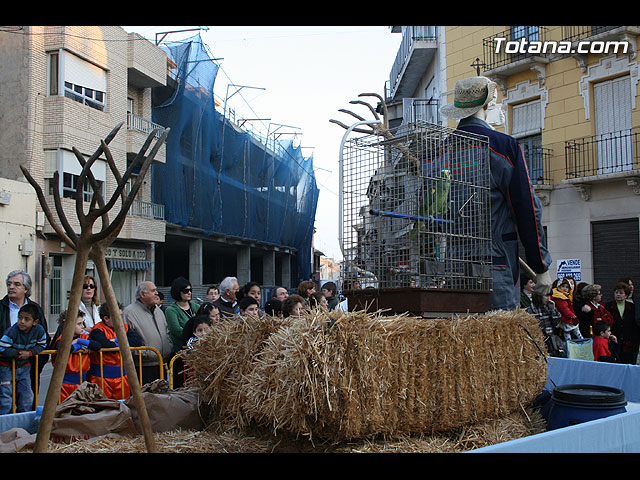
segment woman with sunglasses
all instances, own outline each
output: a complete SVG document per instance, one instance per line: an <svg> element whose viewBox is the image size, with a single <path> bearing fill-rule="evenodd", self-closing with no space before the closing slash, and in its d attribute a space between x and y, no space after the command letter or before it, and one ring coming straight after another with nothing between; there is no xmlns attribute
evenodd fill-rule
<svg viewBox="0 0 640 480"><path fill-rule="evenodd" d="M84 314L84 318L86 330L90 331L96 323L100 322L99 309L100 304L99 297L97 290L97 283L94 277L87 274L84 278L81 298L81 302L79 308Z"/></svg>
<svg viewBox="0 0 640 480"><path fill-rule="evenodd" d="M192 300L192 285L185 277L178 277L172 281L170 293L175 302L167 307L165 313L170 337L173 344L174 353L179 352L185 345L182 339L184 327L188 320L194 317L198 311L200 307L198 303Z"/></svg>

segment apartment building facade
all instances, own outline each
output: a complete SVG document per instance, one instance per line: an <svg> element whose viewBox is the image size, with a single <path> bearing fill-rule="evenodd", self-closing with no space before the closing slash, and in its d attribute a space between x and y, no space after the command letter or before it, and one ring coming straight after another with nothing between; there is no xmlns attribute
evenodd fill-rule
<svg viewBox="0 0 640 480"><path fill-rule="evenodd" d="M532 184L544 207L542 222L546 232L547 245L554 260L550 273L559 276L572 275L579 281L601 284L606 298L612 298L613 285L621 277L640 278L640 190L639 186L640 174L640 111L638 107L638 69L637 42L640 26L443 26L438 28L437 41L430 46L440 65L432 65L414 85L423 85L438 72L441 86L440 105L452 102L456 80L479 74L498 82L499 88L498 101L502 106L507 122L497 129L517 138L522 146ZM423 93L416 89L406 95L418 97ZM403 71L412 72L411 65L404 65ZM420 55L406 56L408 63ZM455 122L448 120L448 127L455 127Z"/></svg>
<svg viewBox="0 0 640 480"><path fill-rule="evenodd" d="M3 182L18 182L22 190L26 182L18 166L25 165L44 191L48 204L54 208L53 190L54 172L59 174L59 188L63 208L72 226L79 232L74 198L81 193L86 207L94 193L90 187L76 184L81 170L72 148L76 148L86 157L92 155L105 137L118 123L124 123L109 147L119 170L122 174L155 126L151 121L151 88L166 85L167 67L166 53L139 35L126 32L118 26L25 26L3 28L0 32L0 58L7 67L0 70L0 111L6 127L0 135L1 167ZM19 234L31 241L19 241L22 265L2 265L9 270L26 266L34 281L33 298L43 306L48 317L54 318L67 304L75 260L74 251L59 238L45 217L39 203L32 198L24 210L32 232ZM144 279L153 279L154 245L165 240L164 207L151 203L150 182L147 178L132 207L122 230L107 255L113 286L119 301L125 304L131 302L136 283ZM116 187L116 182L107 165L105 157L101 156L91 170L97 180L103 183L103 194L108 200ZM155 162L166 162L164 146L155 158ZM93 263L89 262L86 273L97 276ZM119 206L119 201L112 211L114 216ZM21 250L25 247L34 247L28 252ZM7 223L7 232L14 228ZM8 248L15 249L15 240Z"/></svg>

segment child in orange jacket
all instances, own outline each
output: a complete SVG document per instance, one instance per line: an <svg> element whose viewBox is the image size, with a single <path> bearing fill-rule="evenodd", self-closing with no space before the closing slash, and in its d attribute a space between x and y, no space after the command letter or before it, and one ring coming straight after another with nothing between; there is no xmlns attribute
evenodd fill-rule
<svg viewBox="0 0 640 480"><path fill-rule="evenodd" d="M68 319L75 322L74 336L71 347L71 350L61 388L59 402L64 400L81 384L86 380L90 365L89 354L89 350L96 351L101 348L100 344L93 340L89 339L89 334L85 329L84 317L86 313L78 311L77 317ZM61 330L67 318L68 312L61 312L58 320L59 326L53 345L54 349L58 350L62 335ZM55 366L56 355L52 355L52 362Z"/></svg>
<svg viewBox="0 0 640 480"><path fill-rule="evenodd" d="M87 380L98 385L103 391L107 397L118 400L128 398L130 394L130 384L119 351L109 351L111 352L91 353L90 358L90 369ZM114 348L119 347L116 334L107 303L100 305L99 314L102 321L95 324L90 333L90 338L98 342L102 348ZM142 346L142 341L139 335L131 328L127 324L123 324L127 337L130 346Z"/></svg>

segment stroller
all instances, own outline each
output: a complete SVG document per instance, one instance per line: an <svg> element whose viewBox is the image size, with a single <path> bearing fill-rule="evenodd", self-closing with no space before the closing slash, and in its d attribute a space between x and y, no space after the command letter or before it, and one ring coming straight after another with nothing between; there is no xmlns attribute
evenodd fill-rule
<svg viewBox="0 0 640 480"><path fill-rule="evenodd" d="M554 308L535 299L526 310L536 317L543 333L547 350L550 356L567 358L567 347L563 337L562 331L560 327L560 313Z"/></svg>

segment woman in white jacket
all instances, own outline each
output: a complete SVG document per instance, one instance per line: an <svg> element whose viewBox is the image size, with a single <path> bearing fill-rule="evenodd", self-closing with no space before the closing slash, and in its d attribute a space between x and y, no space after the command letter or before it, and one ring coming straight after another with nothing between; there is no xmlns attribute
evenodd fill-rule
<svg viewBox="0 0 640 480"><path fill-rule="evenodd" d="M85 314L84 318L86 330L90 331L96 323L100 322L99 309L100 302L99 301L99 297L97 291L97 283L94 277L86 275L84 279L81 301L79 308Z"/></svg>

